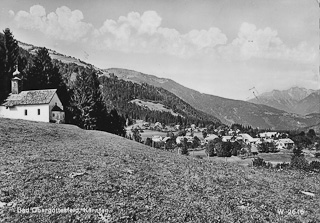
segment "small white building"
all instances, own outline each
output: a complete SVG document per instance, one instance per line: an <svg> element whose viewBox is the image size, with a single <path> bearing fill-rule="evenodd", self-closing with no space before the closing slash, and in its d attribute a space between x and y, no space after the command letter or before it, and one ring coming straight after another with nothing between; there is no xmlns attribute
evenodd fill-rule
<svg viewBox="0 0 320 223"><path fill-rule="evenodd" d="M8 97L3 104L0 105L0 118L20 119L29 120L31 121L52 122L64 123L65 115L63 110L63 106L57 94L57 90L55 89L36 90L24 91L19 92L19 83L20 79L16 76L20 72L16 71L12 80L12 88L11 93Z"/></svg>
<svg viewBox="0 0 320 223"><path fill-rule="evenodd" d="M278 149L287 149L293 146L294 146L294 141L293 141L289 138L283 138L285 139L280 139L276 141L276 145Z"/></svg>

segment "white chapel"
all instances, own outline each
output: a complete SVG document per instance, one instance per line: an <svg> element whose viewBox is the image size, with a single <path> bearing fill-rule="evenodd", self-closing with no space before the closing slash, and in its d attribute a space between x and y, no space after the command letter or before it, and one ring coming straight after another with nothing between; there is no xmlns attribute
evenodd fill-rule
<svg viewBox="0 0 320 223"><path fill-rule="evenodd" d="M0 105L0 117L4 118L19 119L29 120L34 121L49 122L64 123L65 115L63 110L63 106L57 94L57 89L32 90L26 91L20 91L19 86L19 82L22 80L18 77L20 73L17 68L13 74L13 78L11 81L11 92L10 94L3 104Z"/></svg>

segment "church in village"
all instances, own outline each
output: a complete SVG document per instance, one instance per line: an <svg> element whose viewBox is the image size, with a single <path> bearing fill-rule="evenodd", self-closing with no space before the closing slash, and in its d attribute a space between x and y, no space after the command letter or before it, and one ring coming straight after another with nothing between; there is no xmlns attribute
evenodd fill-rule
<svg viewBox="0 0 320 223"><path fill-rule="evenodd" d="M65 115L62 104L57 94L57 89L32 90L26 91L21 91L19 82L22 80L18 77L20 73L17 68L13 75L11 82L11 92L5 102L0 105L0 117L4 118L17 119L21 119L33 121L48 122L60 123L64 123L65 119Z"/></svg>

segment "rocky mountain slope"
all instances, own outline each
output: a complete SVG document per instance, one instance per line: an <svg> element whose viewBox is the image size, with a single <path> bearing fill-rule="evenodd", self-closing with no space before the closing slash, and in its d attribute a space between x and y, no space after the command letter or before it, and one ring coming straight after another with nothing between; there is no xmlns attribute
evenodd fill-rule
<svg viewBox="0 0 320 223"><path fill-rule="evenodd" d="M282 110L298 114L304 115L312 113L320 113L320 91L298 87L294 87L289 89L280 91L281 90L274 90L270 92L266 92L259 95L255 98L248 101L256 104L262 104L276 108Z"/></svg>

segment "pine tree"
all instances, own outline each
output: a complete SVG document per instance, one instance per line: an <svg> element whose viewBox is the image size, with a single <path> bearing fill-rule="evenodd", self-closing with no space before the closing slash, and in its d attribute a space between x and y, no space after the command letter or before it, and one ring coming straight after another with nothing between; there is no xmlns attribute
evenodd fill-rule
<svg viewBox="0 0 320 223"><path fill-rule="evenodd" d="M5 91L4 82L5 84L4 78L5 60L6 56L4 43L2 34L1 36L0 34L0 104L5 98Z"/></svg>
<svg viewBox="0 0 320 223"><path fill-rule="evenodd" d="M59 70L53 66L48 50L45 48L40 48L36 53L36 55L33 60L33 63L30 69L28 70L26 79L27 79L25 84L25 89L31 90L44 89L48 89L58 85L61 81L60 79Z"/></svg>
<svg viewBox="0 0 320 223"><path fill-rule="evenodd" d="M0 57L2 57L1 61L3 61L1 65L3 70L2 75L2 80L1 84L2 84L1 88L3 89L3 97L6 97L10 92L12 75L16 66L19 53L19 49L18 44L10 30L10 29L6 28L3 32L4 34L3 38L3 42L0 47L1 54Z"/></svg>
<svg viewBox="0 0 320 223"><path fill-rule="evenodd" d="M101 118L101 111L103 111L103 107L102 98L100 93L99 84L95 71L91 70L87 72L82 72L78 74L72 90L71 104L72 112L74 117L73 117L75 124L82 128L87 129L97 129L97 123L100 116Z"/></svg>

